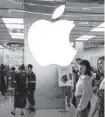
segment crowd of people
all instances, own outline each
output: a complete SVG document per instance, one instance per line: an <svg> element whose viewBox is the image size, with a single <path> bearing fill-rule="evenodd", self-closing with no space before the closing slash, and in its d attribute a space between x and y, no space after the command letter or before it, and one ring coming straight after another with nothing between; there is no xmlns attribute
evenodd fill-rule
<svg viewBox="0 0 105 117"><path fill-rule="evenodd" d="M98 110L98 117L104 117L104 91L105 87L104 82L105 84L104 71L104 60L105 60L104 56L100 57L99 58L96 64L97 64L97 70L95 71L90 64L91 63L87 60L82 60L81 58L77 58L76 61L78 64L77 66L72 68L72 75L74 82L74 86L73 88L69 87L70 88L73 90L69 90L69 92L71 95L72 96L68 98L70 99L72 104L73 104L77 111L77 117L88 117L94 117L97 110ZM93 94L97 96L98 98L95 105L93 110L90 114L91 104L91 99L93 98ZM68 105L70 105L69 102Z"/></svg>
<svg viewBox="0 0 105 117"><path fill-rule="evenodd" d="M24 64L19 67L18 71L16 71L15 67L12 67L10 71L10 69L8 69L8 77L6 74L6 66L3 65L3 63L0 67L0 90L2 95L6 97L7 95L8 83L9 85L8 81L9 79L7 78L11 77L11 80L10 84L13 89L14 99L14 108L12 112L10 113L13 115L15 115L16 108L20 108L21 110L20 114L23 115L24 115L23 109L25 108L27 101L28 98L29 104L30 104L28 109L30 112L34 112L36 111L35 106L35 102L34 95L36 84L36 76L34 72L32 71L33 67L30 63L26 68L24 65Z"/></svg>
<svg viewBox="0 0 105 117"><path fill-rule="evenodd" d="M103 55L101 58L100 56L97 62L97 71L94 70L90 64L91 63L87 60L83 60L79 58L76 59L77 64L78 62L78 68L77 66L72 68L72 72L70 76L71 77L73 78L74 83L74 87L69 87L68 97L69 95L68 102L69 107L71 104L72 103L76 109L77 115L77 117L88 117L91 107L91 100L93 96L93 93L98 97L94 108L91 114L91 117L94 117L95 114L98 109L98 117L104 117L104 91L105 87L104 85L105 81L104 74L104 61L105 59ZM30 105L28 109L31 112L35 112L35 102L34 95L36 84L36 76L34 72L32 71L33 67L30 63L27 67L26 65L26 67L23 65L20 66L18 71L17 72L13 66L11 69L11 71L9 67L6 68L3 64L0 67L0 88L1 94L7 97L8 81L9 74L11 77L11 86L14 90L14 108L11 114L15 115L16 108L20 108L21 110L20 114L23 115L24 115L24 111L23 110L25 107L28 99ZM7 72L10 71L12 72Z"/></svg>

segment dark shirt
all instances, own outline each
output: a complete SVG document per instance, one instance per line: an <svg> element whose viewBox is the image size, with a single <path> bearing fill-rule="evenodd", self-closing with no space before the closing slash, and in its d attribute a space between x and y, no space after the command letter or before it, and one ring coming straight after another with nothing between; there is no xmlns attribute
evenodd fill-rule
<svg viewBox="0 0 105 117"><path fill-rule="evenodd" d="M28 74L28 82L29 80L28 85L28 91L35 91L36 85L36 77L35 73L31 72L32 73ZM31 83L30 81L35 81L35 83Z"/></svg>
<svg viewBox="0 0 105 117"><path fill-rule="evenodd" d="M11 81L13 82L15 79L16 73L17 72L13 71L11 73Z"/></svg>
<svg viewBox="0 0 105 117"><path fill-rule="evenodd" d="M96 75L96 79L95 80L99 81L101 79L99 74L97 72Z"/></svg>
<svg viewBox="0 0 105 117"><path fill-rule="evenodd" d="M4 88L6 84L5 79L5 75L6 77L5 71L0 71L0 87L3 89Z"/></svg>
<svg viewBox="0 0 105 117"><path fill-rule="evenodd" d="M17 91L22 92L24 92L26 89L26 73L24 72L20 72L22 73L17 73L15 79L16 83L16 87Z"/></svg>

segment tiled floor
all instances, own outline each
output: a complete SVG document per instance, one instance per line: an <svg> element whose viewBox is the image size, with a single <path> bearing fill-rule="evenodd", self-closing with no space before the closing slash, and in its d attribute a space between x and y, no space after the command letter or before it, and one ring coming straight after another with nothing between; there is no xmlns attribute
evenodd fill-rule
<svg viewBox="0 0 105 117"><path fill-rule="evenodd" d="M60 112L59 113L60 109L38 109L37 108L36 113L32 113L30 114L26 109L24 110L25 114L23 117L75 117L76 111L74 107L72 106L69 110L69 112ZM20 110L18 109L17 108L16 115L14 116L10 114L12 110L13 106L13 98L7 99L6 100L2 98L0 104L0 117L20 117ZM95 99L93 99L92 104L94 100L95 102Z"/></svg>

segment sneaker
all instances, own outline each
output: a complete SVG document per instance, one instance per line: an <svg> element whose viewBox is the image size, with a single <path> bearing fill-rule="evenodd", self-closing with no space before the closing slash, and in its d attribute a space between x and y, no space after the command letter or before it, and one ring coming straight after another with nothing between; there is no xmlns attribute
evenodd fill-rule
<svg viewBox="0 0 105 117"><path fill-rule="evenodd" d="M31 110L32 108L33 107L29 107L28 109L27 107L27 110Z"/></svg>
<svg viewBox="0 0 105 117"><path fill-rule="evenodd" d="M15 112L11 112L12 115L15 115Z"/></svg>
<svg viewBox="0 0 105 117"><path fill-rule="evenodd" d="M20 115L24 115L24 112L23 112L21 113L20 114Z"/></svg>
<svg viewBox="0 0 105 117"><path fill-rule="evenodd" d="M36 109L32 108L31 107L30 114L32 112L36 112Z"/></svg>

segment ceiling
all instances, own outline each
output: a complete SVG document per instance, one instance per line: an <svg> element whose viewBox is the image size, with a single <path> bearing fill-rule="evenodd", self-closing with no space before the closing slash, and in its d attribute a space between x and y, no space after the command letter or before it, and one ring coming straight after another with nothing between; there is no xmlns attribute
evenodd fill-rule
<svg viewBox="0 0 105 117"><path fill-rule="evenodd" d="M93 3L95 2L88 3L89 1L87 3L83 3L83 1L81 0L78 1L80 2L76 2L73 0L70 2L68 2L72 0L58 0L59 2L49 0L51 1L50 2L42 0L24 0L24 3L23 0L0 0L0 45L5 45L5 43L10 42L17 42L24 43L24 35L25 37L27 36L27 32L31 24L35 21L40 19L44 19L51 20L51 16L57 6L64 4L66 5L66 9L64 15L60 18L62 19L73 20L76 26L75 27L72 31L70 35L70 41L74 42L77 39L84 35L93 36L95 37L84 42L84 47L91 45L99 45L104 43L104 35L103 26L101 27L101 31L90 31L95 28L104 22L104 4L98 4L97 2ZM8 21L8 18L12 18L13 19L9 19ZM19 18L21 21L18 22ZM5 19L5 20L3 19L4 17ZM19 36L23 35L22 36L22 37Z"/></svg>

